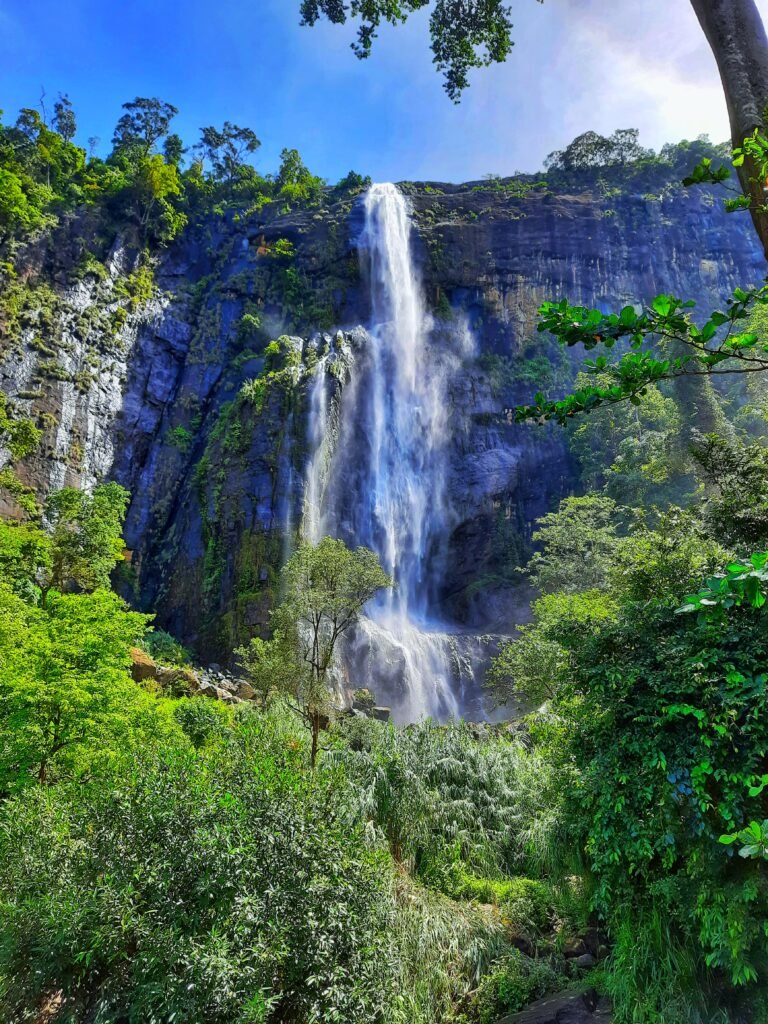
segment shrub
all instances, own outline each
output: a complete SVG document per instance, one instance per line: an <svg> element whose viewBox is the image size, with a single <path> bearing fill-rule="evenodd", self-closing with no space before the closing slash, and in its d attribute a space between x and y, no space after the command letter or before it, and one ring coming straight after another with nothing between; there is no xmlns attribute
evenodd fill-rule
<svg viewBox="0 0 768 1024"><path fill-rule="evenodd" d="M494 880L471 876L456 864L453 871L446 876L445 888L448 893L458 899L473 900L494 905L500 908L505 918L516 928L528 928L538 931L545 929L552 918L553 899L552 890L548 884L542 881L519 877L510 879Z"/></svg>
<svg viewBox="0 0 768 1024"><path fill-rule="evenodd" d="M195 747L199 748L205 745L208 740L224 737L232 718L230 709L224 704L205 696L197 696L187 699L182 699L174 709L174 716L183 731Z"/></svg>
<svg viewBox="0 0 768 1024"><path fill-rule="evenodd" d="M15 1024L52 992L61 992L75 1020L96 1019L103 1024L133 1021L205 1021L211 1024L266 1020L370 1022L391 1002L396 962L389 931L393 909L392 879L388 858L367 843L363 828L352 823L329 782L301 776L268 752L219 747L209 759L181 752L140 759L110 785L89 784L55 792L41 788L5 806L0 823L0 1007L4 1021Z"/></svg>
<svg viewBox="0 0 768 1024"><path fill-rule="evenodd" d="M191 652L166 631L159 629L152 629L146 633L143 643L143 647L154 660L169 665L186 665L191 663Z"/></svg>
<svg viewBox="0 0 768 1024"><path fill-rule="evenodd" d="M503 1015L521 1010L533 1001L566 985L566 978L545 961L531 959L517 950L513 950L496 963L492 972L483 978L474 999L473 1010L479 1024L492 1024Z"/></svg>

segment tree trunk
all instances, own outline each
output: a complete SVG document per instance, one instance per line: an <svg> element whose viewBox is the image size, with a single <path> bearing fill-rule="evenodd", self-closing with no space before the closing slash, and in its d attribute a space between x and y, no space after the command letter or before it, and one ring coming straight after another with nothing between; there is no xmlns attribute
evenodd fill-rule
<svg viewBox="0 0 768 1024"><path fill-rule="evenodd" d="M319 744L320 720L320 715L317 711L313 711L311 719L312 742L311 751L311 768L315 768Z"/></svg>
<svg viewBox="0 0 768 1024"><path fill-rule="evenodd" d="M734 148L741 146L744 139L757 128L764 128L763 114L768 101L768 37L759 12L754 0L690 0L717 62L726 99ZM752 197L752 216L755 228L768 258L768 216L754 208L764 204L768 198L762 181L750 181L756 174L754 163L749 159L739 170L739 176L744 192Z"/></svg>

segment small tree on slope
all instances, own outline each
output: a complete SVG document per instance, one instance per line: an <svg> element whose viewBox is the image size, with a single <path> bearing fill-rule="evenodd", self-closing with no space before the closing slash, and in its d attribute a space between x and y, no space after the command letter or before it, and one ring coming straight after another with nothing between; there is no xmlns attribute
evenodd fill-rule
<svg viewBox="0 0 768 1024"><path fill-rule="evenodd" d="M340 637L353 625L365 604L382 589L392 586L393 582L380 566L377 556L367 548L348 549L342 541L327 537L316 545L306 542L301 544L282 570L284 600L272 614L274 633L270 641L253 638L248 646L238 651L257 688L264 694L275 690L287 696L295 710L305 721L312 733L311 764L316 762L321 724L331 708L332 698L328 685L328 675Z"/></svg>

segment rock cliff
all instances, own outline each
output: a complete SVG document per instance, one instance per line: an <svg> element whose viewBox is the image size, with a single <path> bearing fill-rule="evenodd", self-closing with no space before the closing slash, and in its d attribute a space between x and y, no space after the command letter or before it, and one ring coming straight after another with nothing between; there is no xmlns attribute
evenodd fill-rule
<svg viewBox="0 0 768 1024"><path fill-rule="evenodd" d="M42 448L17 468L20 478L40 493L67 484L87 487L109 476L133 493L125 531L130 555L121 574L121 588L205 659L221 661L252 631L265 629L278 584L278 569L301 527L308 452L308 390L319 353L362 343L359 328L371 315L356 250L361 223L359 198L330 191L321 209L287 212L271 207L260 213L207 218L158 257L153 278L138 256L115 244L96 261L89 225L76 219L28 248L17 260L17 281L1 303L0 387L45 430ZM446 417L454 426L447 488L455 513L439 600L447 618L476 631L505 631L524 614L524 594L514 569L526 556L533 521L578 484L562 435L554 429L512 425L503 411L539 388L557 390L571 377L574 367L552 341L535 332L536 308L545 299L563 297L606 308L642 301L663 290L694 299L704 308L715 306L736 286L755 283L764 276L763 258L746 216L727 216L713 195L666 186L648 194L591 183L567 190L524 183L479 182L460 186L408 183L425 294L435 317L434 339L465 329L475 340L452 384Z"/></svg>

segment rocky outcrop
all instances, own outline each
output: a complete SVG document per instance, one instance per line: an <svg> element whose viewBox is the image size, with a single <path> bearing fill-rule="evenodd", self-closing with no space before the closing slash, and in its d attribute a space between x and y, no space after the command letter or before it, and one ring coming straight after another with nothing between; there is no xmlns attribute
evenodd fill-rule
<svg viewBox="0 0 768 1024"><path fill-rule="evenodd" d="M176 697L204 696L230 703L239 703L255 699L255 691L248 681L223 670L218 666L194 669L188 666L164 665L156 662L142 649L133 647L130 651L132 677L137 683L153 684L169 696Z"/></svg>
<svg viewBox="0 0 768 1024"><path fill-rule="evenodd" d="M90 262L76 225L47 248L41 242L21 260L20 282L32 296L0 350L0 385L44 430L43 447L17 469L23 481L41 492L66 484L89 487L105 476L117 479L132 491L125 536L132 556L119 576L122 591L207 660L223 661L248 634L265 630L278 587L278 569L301 527L307 457L308 388L321 350L353 341L353 330L371 315L356 251L361 222L358 199L330 191L322 209L290 212L277 209L212 219L192 229L157 261L152 289L136 257L115 244L99 263ZM574 367L551 340L535 331L536 308L543 299L563 297L607 308L667 291L693 298L705 308L718 304L736 285L756 283L764 274L763 258L746 217L727 216L711 194L666 186L653 192L617 191L595 183L569 191L481 182L455 187L438 183L404 186L412 201L424 287L435 316L434 345L455 331L470 331L476 346L452 381L446 420L461 425L452 438L447 490L456 520L440 556L447 567L438 597L445 618L478 635L506 631L524 616L528 596L514 568L526 558L533 521L575 486L575 470L558 430L511 424L503 411L541 387L556 390L571 376ZM292 377L271 378L251 402L238 397L244 381L266 379L289 364L294 354ZM264 348L281 334L294 338L272 366Z"/></svg>

